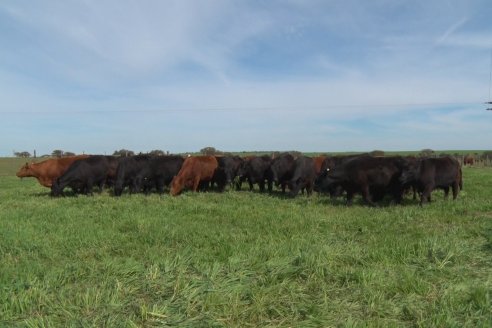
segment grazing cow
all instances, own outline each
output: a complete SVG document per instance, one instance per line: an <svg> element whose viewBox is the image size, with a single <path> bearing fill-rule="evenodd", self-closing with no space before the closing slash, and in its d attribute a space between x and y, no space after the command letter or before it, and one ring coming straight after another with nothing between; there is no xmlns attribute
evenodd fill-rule
<svg viewBox="0 0 492 328"><path fill-rule="evenodd" d="M290 154L283 154L273 159L270 168L272 180L277 186L281 186L282 192L285 193L286 186L293 187L288 184L291 182L295 168L295 158Z"/></svg>
<svg viewBox="0 0 492 328"><path fill-rule="evenodd" d="M265 189L265 182L267 183L269 192L273 191L272 190L272 181L271 176L270 167L272 160L270 156L264 155L263 156L246 158L243 164L239 170L239 175L240 181L248 180L250 191L253 190L254 184L258 184L260 192L263 192Z"/></svg>
<svg viewBox="0 0 492 328"><path fill-rule="evenodd" d="M294 165L294 171L290 180L289 184L292 188L289 196L295 197L300 190L306 189L308 196L311 195L316 177L316 165L314 159L309 157L301 156L295 160Z"/></svg>
<svg viewBox="0 0 492 328"><path fill-rule="evenodd" d="M374 202L380 200L387 194L391 194L396 202L400 204L403 191L399 179L406 161L400 157L374 157L362 155L354 157L335 167L324 172L316 181L317 190L323 191L332 190L337 186L341 186L347 192L347 205L351 205L355 193L361 193L365 202L370 205L374 205Z"/></svg>
<svg viewBox="0 0 492 328"><path fill-rule="evenodd" d="M141 182L138 175L149 166L149 163L152 156L150 155L135 155L137 156L124 157L120 158L118 166L116 172L116 180L114 186L114 190L113 194L116 196L120 196L127 185L131 193L139 192L141 187Z"/></svg>
<svg viewBox="0 0 492 328"><path fill-rule="evenodd" d="M89 157L89 155L80 155L76 156L73 156L53 159L49 159L38 163L27 163L23 166L20 169L16 174L19 178L28 177L35 177L42 186L46 187L51 188L53 181L61 176L70 166L74 161L85 158Z"/></svg>
<svg viewBox="0 0 492 328"><path fill-rule="evenodd" d="M91 156L87 158L78 160L73 163L64 174L54 181L51 190L51 196L61 196L65 187L70 186L75 193L79 192L87 195L92 193L93 186L99 186L100 190L103 188L110 170L110 160L108 160L107 156L98 155L94 156Z"/></svg>
<svg viewBox="0 0 492 328"><path fill-rule="evenodd" d="M431 201L431 194L434 189L443 189L447 199L450 186L452 189L453 195L453 199L456 199L459 192L462 188L462 173L460 164L455 158L448 156L447 157L435 158L424 158L409 164L402 173L400 180L402 184L414 184L421 195L420 205Z"/></svg>
<svg viewBox="0 0 492 328"><path fill-rule="evenodd" d="M167 156L157 156L149 158L148 165L143 166L140 172L137 173L136 181L137 189L141 189L147 194L154 186L159 194L163 194L164 187L169 185L174 177L177 175L182 166L184 161L183 157L174 155L169 155Z"/></svg>
<svg viewBox="0 0 492 328"><path fill-rule="evenodd" d="M189 188L196 192L201 184L210 182L211 181L218 166L218 160L213 156L197 156L195 157L188 157L184 162L178 174L174 178L171 184L171 189L170 194L173 196L180 194L184 188Z"/></svg>
<svg viewBox="0 0 492 328"><path fill-rule="evenodd" d="M213 187L215 183L216 183L220 192L224 190L226 185L231 185L235 179L238 173L240 167L243 161L239 156L216 156L218 167L211 182L211 186Z"/></svg>

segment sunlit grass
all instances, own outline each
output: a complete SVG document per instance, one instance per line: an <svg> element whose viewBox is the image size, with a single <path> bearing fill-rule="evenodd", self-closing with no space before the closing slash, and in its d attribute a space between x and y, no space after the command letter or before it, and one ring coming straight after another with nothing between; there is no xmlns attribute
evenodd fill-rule
<svg viewBox="0 0 492 328"><path fill-rule="evenodd" d="M186 193L179 197L131 195L114 198L107 192L92 197L80 196L53 199L34 179L0 177L0 326L138 326L213 326L222 327L367 325L372 326L491 326L492 248L492 169L466 169L464 173L465 188L456 201L444 201L440 192L433 195L433 203L422 208L408 197L402 206L367 207L358 203L348 208L323 196L288 198L254 192Z"/></svg>

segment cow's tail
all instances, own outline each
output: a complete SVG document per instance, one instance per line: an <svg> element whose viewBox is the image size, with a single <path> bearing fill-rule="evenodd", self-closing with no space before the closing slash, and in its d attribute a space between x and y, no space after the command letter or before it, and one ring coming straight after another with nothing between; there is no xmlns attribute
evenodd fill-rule
<svg viewBox="0 0 492 328"><path fill-rule="evenodd" d="M463 185L462 172L461 167L459 168L460 176L459 187L461 191L463 189Z"/></svg>

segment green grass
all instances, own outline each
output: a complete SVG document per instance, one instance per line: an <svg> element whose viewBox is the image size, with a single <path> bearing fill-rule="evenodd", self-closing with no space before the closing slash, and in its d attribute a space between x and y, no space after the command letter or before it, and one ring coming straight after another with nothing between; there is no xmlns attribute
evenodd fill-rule
<svg viewBox="0 0 492 328"><path fill-rule="evenodd" d="M464 173L464 188L457 201L444 201L440 192L433 194L434 203L422 208L407 197L403 206L366 207L359 203L349 208L320 196L291 199L254 192L186 193L179 197L133 195L114 198L107 194L52 199L34 179L0 178L0 326L41 327L160 327L164 326L195 327L252 327L389 326L490 327L492 323L492 169L465 168Z"/></svg>

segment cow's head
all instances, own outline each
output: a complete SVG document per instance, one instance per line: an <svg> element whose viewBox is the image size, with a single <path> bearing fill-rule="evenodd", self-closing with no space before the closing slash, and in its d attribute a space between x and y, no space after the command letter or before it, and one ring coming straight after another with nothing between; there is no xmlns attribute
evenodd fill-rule
<svg viewBox="0 0 492 328"><path fill-rule="evenodd" d="M30 164L26 162L25 165L22 166L16 174L16 176L21 178L25 177L29 177L33 174L31 166L33 164Z"/></svg>
<svg viewBox="0 0 492 328"><path fill-rule="evenodd" d="M170 194L173 196L176 196L180 194L184 187L184 179L180 176L175 176L172 181L171 184Z"/></svg>

